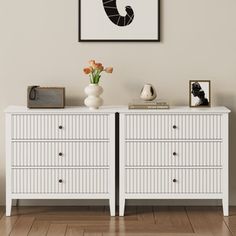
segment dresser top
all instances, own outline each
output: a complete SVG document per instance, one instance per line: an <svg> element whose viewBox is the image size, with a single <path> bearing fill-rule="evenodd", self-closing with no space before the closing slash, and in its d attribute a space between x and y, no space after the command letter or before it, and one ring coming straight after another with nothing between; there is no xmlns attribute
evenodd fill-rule
<svg viewBox="0 0 236 236"><path fill-rule="evenodd" d="M170 106L170 108L168 109L156 109L146 110L132 109L128 109L128 107L122 107L124 108L120 110L119 113L148 113L153 114L151 113L166 114L206 114L219 113L217 114L225 113L229 113L231 112L228 108L223 106L199 108L193 108L186 106Z"/></svg>
<svg viewBox="0 0 236 236"><path fill-rule="evenodd" d="M178 113L187 114L205 114L220 113L230 113L231 111L227 108L222 106L217 107L203 108L192 108L185 106L173 106L169 108L171 109L138 110L132 109L128 109L128 106L104 106L97 110L91 110L84 106L66 107L63 109L29 109L25 106L10 106L5 109L5 113L13 113L20 114L24 113L31 114L65 114L88 113L117 113L115 112L122 113L131 114L135 113L158 114L180 114Z"/></svg>
<svg viewBox="0 0 236 236"><path fill-rule="evenodd" d="M122 107L120 106L104 106L99 108L101 109L91 110L84 106L68 106L64 108L58 109L30 109L25 106L10 106L5 109L6 114L7 113L22 113L43 114L62 114L66 113L64 114L87 113L115 113L119 111L116 111Z"/></svg>

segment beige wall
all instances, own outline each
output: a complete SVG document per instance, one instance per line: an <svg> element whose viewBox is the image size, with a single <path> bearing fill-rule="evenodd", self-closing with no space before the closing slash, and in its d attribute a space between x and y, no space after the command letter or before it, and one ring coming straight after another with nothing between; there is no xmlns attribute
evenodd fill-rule
<svg viewBox="0 0 236 236"><path fill-rule="evenodd" d="M105 104L127 104L131 99L137 96L143 83L150 82L157 88L158 97L168 99L172 105L188 105L188 80L193 79L210 79L212 83L212 99L213 105L226 105L233 111L231 115L230 188L231 203L236 205L236 173L235 146L236 133L236 0L162 0L162 43L77 43L78 33L78 0L0 0L0 128L0 204L4 204L5 183L4 134L4 108L11 104L24 105L26 100L26 87L32 84L66 86L67 104L74 105L81 104L84 97L83 88L87 85L88 81L82 73L82 69L88 60L93 58L115 67L114 74L102 77L102 85L105 89L104 96Z"/></svg>

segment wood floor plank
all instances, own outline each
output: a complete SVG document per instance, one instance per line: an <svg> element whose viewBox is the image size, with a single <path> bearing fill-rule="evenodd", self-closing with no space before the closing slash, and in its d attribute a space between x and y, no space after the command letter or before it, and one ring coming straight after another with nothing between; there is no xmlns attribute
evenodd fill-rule
<svg viewBox="0 0 236 236"><path fill-rule="evenodd" d="M224 217L224 221L228 227L229 229L232 234L232 235L236 236L236 207L230 207L229 217Z"/></svg>
<svg viewBox="0 0 236 236"><path fill-rule="evenodd" d="M214 236L211 234L203 234L187 233L182 234L184 233L136 233L138 232L134 233L121 233L123 232L116 234L118 233L105 233L107 232L103 233L103 236Z"/></svg>
<svg viewBox="0 0 236 236"><path fill-rule="evenodd" d="M34 218L38 221L46 221L52 223L56 223L73 224L77 224L77 223L82 225L93 224L110 224L111 220L118 219L123 219L118 217L114 217L112 218L109 216L92 216L94 215L88 216L70 216L56 215L46 216L48 215L44 215ZM133 222L133 223L137 222L137 216L126 216L128 217L124 217L125 222Z"/></svg>
<svg viewBox="0 0 236 236"><path fill-rule="evenodd" d="M104 207L31 207L25 207L13 208L13 216L9 217L3 216L0 220L0 236L11 235L23 236L28 234L31 236L51 235L59 236L63 235L70 236L78 235L93 236L97 235L109 236L180 236L223 236L236 235L236 208L230 208L230 217L223 217L221 208L208 207L190 207L186 208L180 207L128 207L126 209L126 217L109 217L109 211ZM231 234L229 228L230 228L233 234Z"/></svg>
<svg viewBox="0 0 236 236"><path fill-rule="evenodd" d="M60 221L50 221L51 224L68 224L70 226L86 227L93 226L98 226L102 225L104 226L108 226L110 225L110 221L91 221L93 220L89 221L90 220L86 221L72 221L62 220Z"/></svg>
<svg viewBox="0 0 236 236"><path fill-rule="evenodd" d="M137 221L136 222L126 221L123 217L118 219L113 217L109 222L85 222L87 223L80 222L76 224L68 224L68 227L76 227L83 228L85 232L158 232L160 228L156 225L151 223L145 222L146 223L141 223Z"/></svg>
<svg viewBox="0 0 236 236"><path fill-rule="evenodd" d="M152 206L138 206L137 209L137 216L139 221L143 221L143 223L146 222L153 224L155 224L155 217L154 213L153 208Z"/></svg>
<svg viewBox="0 0 236 236"><path fill-rule="evenodd" d="M34 221L34 222L29 233L29 236L43 236L47 234L50 224L49 222L45 221L36 221L38 220Z"/></svg>
<svg viewBox="0 0 236 236"><path fill-rule="evenodd" d="M156 217L153 212L152 207L147 207L145 210L145 207L139 207L136 214L140 220L136 222L126 221L123 216L116 220L115 224L104 225L97 227L90 225L90 227L84 226L85 232L111 232L109 233L120 232L118 233L124 232L129 233L127 232L139 233L151 232L155 233L159 232L171 233L169 232L178 233L193 233L192 227L185 210L183 207L169 208L162 208L162 210L159 210L157 219L158 223L156 225L155 219ZM156 213L157 215L157 210Z"/></svg>
<svg viewBox="0 0 236 236"><path fill-rule="evenodd" d="M24 236L28 234L31 228L35 218L31 216L20 216L16 223L15 224L12 230L10 235L13 236Z"/></svg>
<svg viewBox="0 0 236 236"><path fill-rule="evenodd" d="M51 224L49 227L47 234L47 236L64 236L66 232L67 228L67 224Z"/></svg>
<svg viewBox="0 0 236 236"><path fill-rule="evenodd" d="M91 216L83 216L69 215L65 215L62 214L58 215L44 215L36 217L35 218L39 221L108 221L110 220L110 216L93 216L91 213Z"/></svg>
<svg viewBox="0 0 236 236"><path fill-rule="evenodd" d="M109 233L107 232L114 233L116 232L123 233L161 233L161 232L165 233L169 233L174 229L168 229L164 230L157 225L153 224L130 224L126 224L126 223L122 225L117 225L117 223L115 227L111 226L103 226L105 225L97 226L83 226L84 232L104 232ZM184 232L183 232L182 235L186 233ZM185 229L181 230L184 231L184 230ZM171 232L174 233L176 232Z"/></svg>
<svg viewBox="0 0 236 236"><path fill-rule="evenodd" d="M17 216L6 217L5 214L0 220L0 234L1 236L5 236L9 235L13 228L15 224L19 217Z"/></svg>
<svg viewBox="0 0 236 236"><path fill-rule="evenodd" d="M224 219L225 223L227 226L229 230L233 236L236 236L236 216L232 216Z"/></svg>
<svg viewBox="0 0 236 236"><path fill-rule="evenodd" d="M156 226L157 224L159 228L159 232L172 233L192 233L194 232L184 207L154 207L154 212Z"/></svg>
<svg viewBox="0 0 236 236"><path fill-rule="evenodd" d="M84 236L103 236L103 233L90 232L86 232L85 231Z"/></svg>
<svg viewBox="0 0 236 236"><path fill-rule="evenodd" d="M82 228L80 227L71 226L67 226L66 235L67 236L83 236L84 234L84 232Z"/></svg>
<svg viewBox="0 0 236 236"><path fill-rule="evenodd" d="M68 228L75 228L82 229L87 233L102 233L103 231L110 232L114 232L118 231L116 230L119 226L117 222L118 221L115 217L111 217L109 221L105 221L89 222L79 222L76 224L68 224Z"/></svg>
<svg viewBox="0 0 236 236"><path fill-rule="evenodd" d="M202 233L211 233L215 236L230 236L232 235L224 221L221 208L215 207L187 207L187 212L192 226L194 230L194 232L201 234Z"/></svg>

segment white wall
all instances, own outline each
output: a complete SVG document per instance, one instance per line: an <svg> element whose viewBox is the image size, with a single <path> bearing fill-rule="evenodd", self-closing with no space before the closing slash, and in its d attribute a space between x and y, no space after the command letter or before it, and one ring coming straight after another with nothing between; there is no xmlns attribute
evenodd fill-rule
<svg viewBox="0 0 236 236"><path fill-rule="evenodd" d="M3 111L5 107L11 104L22 105L26 104L26 87L32 84L66 86L67 104L74 105L82 104L84 96L83 89L89 82L82 73L82 69L89 59L96 59L115 67L114 74L102 77L102 85L105 90L103 97L106 104L127 104L131 98L138 96L141 86L146 82L152 83L157 89L159 97L168 99L172 105L188 105L188 80L193 79L210 79L212 83L212 105L226 105L233 111L231 115L230 181L230 189L231 203L236 205L236 173L235 146L236 134L236 45L236 0L162 0L162 43L78 43L78 0L0 0L0 131L0 204L4 204L5 183L4 136L4 116Z"/></svg>

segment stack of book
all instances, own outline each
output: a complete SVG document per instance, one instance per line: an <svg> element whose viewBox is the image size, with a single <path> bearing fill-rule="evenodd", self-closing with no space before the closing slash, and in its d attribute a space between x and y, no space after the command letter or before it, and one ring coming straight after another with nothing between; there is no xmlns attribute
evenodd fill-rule
<svg viewBox="0 0 236 236"><path fill-rule="evenodd" d="M148 101L136 100L132 101L134 102L129 103L129 106L128 104L129 109L169 109L169 104L167 102L163 101L156 100L152 101Z"/></svg>

